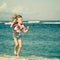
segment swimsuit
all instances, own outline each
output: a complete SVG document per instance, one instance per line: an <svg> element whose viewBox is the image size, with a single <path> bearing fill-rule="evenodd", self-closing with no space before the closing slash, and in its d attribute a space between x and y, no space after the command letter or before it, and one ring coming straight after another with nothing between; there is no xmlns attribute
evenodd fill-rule
<svg viewBox="0 0 60 60"><path fill-rule="evenodd" d="M13 38L17 38L18 39L16 40L21 39L22 35L21 36L21 31L26 29L26 27L22 24L18 25L18 23L14 23L13 26L14 30L13 31ZM17 32L17 30L20 30L20 32Z"/></svg>
<svg viewBox="0 0 60 60"><path fill-rule="evenodd" d="M16 34L13 33L13 38L17 38L17 41L19 39L20 40L22 36L22 35L19 34L19 32L14 33Z"/></svg>

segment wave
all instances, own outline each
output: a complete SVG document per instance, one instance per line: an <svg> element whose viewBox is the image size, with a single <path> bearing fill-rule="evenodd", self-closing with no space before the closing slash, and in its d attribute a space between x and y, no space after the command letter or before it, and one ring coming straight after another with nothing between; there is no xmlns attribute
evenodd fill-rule
<svg viewBox="0 0 60 60"><path fill-rule="evenodd" d="M60 22L42 22L42 24L60 24Z"/></svg>
<svg viewBox="0 0 60 60"><path fill-rule="evenodd" d="M28 21L28 23L40 23L40 21Z"/></svg>
<svg viewBox="0 0 60 60"><path fill-rule="evenodd" d="M46 22L42 21L44 22L40 21L23 21L23 23L29 23L27 24L35 23L46 24L60 24L60 22ZM0 24L10 25L12 23L10 22L0 22Z"/></svg>
<svg viewBox="0 0 60 60"><path fill-rule="evenodd" d="M12 23L10 22L5 22L4 24L6 25L10 25Z"/></svg>
<svg viewBox="0 0 60 60"><path fill-rule="evenodd" d="M0 56L0 60L60 60L60 59L56 58L48 58L35 56L26 56L28 57L21 56L17 57L19 56L14 56L2 55L4 56Z"/></svg>
<svg viewBox="0 0 60 60"><path fill-rule="evenodd" d="M23 21L23 23L39 23L41 21ZM10 25L12 23L10 22L4 22L5 25Z"/></svg>

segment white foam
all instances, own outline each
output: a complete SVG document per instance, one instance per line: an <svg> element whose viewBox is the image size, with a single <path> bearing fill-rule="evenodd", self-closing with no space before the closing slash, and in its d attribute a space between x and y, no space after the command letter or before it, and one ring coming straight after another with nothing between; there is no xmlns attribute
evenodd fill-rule
<svg viewBox="0 0 60 60"><path fill-rule="evenodd" d="M40 23L40 21L23 21L23 23ZM8 25L12 24L10 23L12 22L6 22L3 24Z"/></svg>
<svg viewBox="0 0 60 60"><path fill-rule="evenodd" d="M10 25L12 23L10 22L5 22L4 24L6 25Z"/></svg>
<svg viewBox="0 0 60 60"><path fill-rule="evenodd" d="M41 57L36 56L32 56L28 58L31 60L60 60L57 58L53 58Z"/></svg>
<svg viewBox="0 0 60 60"><path fill-rule="evenodd" d="M60 22L42 22L42 24L60 24Z"/></svg>
<svg viewBox="0 0 60 60"><path fill-rule="evenodd" d="M28 21L28 23L39 23L41 21Z"/></svg>

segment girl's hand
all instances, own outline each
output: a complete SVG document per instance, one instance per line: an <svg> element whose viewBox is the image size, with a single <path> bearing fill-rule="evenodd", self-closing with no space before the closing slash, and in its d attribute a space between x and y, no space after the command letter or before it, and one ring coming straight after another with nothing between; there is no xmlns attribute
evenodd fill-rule
<svg viewBox="0 0 60 60"><path fill-rule="evenodd" d="M29 30L29 26L27 26L27 30Z"/></svg>
<svg viewBox="0 0 60 60"><path fill-rule="evenodd" d="M29 28L29 27L28 25L26 30L24 30L24 33L28 32Z"/></svg>

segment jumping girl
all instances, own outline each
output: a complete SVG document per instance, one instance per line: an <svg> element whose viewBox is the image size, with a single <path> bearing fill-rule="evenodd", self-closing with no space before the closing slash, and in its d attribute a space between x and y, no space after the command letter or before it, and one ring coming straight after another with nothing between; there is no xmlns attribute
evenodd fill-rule
<svg viewBox="0 0 60 60"><path fill-rule="evenodd" d="M19 55L21 51L22 45L21 35L22 37L21 33L23 29L24 32L27 32L29 28L29 27L26 28L22 23L22 16L20 15L15 15L17 16L13 17L13 20L11 24L11 27L13 27L13 37L15 45L14 48L14 53L16 56L20 56Z"/></svg>

